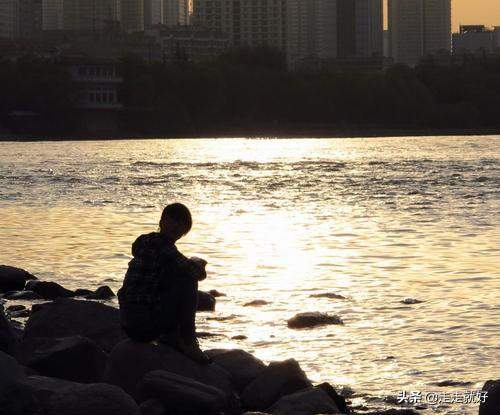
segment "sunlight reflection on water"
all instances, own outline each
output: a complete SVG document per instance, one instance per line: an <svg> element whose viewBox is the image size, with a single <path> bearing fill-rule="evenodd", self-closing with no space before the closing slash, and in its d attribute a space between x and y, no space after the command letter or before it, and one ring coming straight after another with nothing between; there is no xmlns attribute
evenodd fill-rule
<svg viewBox="0 0 500 415"><path fill-rule="evenodd" d="M349 386L357 392L385 396L401 390L454 391L458 388L438 388L432 384L445 379L469 381L479 388L486 379L500 377L498 361L500 330L499 231L500 137L408 138L307 140L156 140L28 143L0 143L0 239L2 246L0 262L24 267L43 278L57 281L70 288L92 288L104 283L119 289L130 254L130 245L138 234L155 230L162 205L177 199L192 208L195 223L192 233L178 245L186 253L207 258L210 276L203 284L203 289L217 288L228 296L219 298L216 316L232 318L215 320L205 313L199 315L199 329L221 335L203 340L205 347L243 347L267 361L296 357L313 380ZM286 327L286 320L298 312L316 310L339 314L346 324L296 332ZM342 294L346 300L309 297L322 291ZM471 406L442 410L470 415L478 410ZM270 302L262 307L243 307L256 298ZM422 304L404 305L399 301L408 297L424 300ZM233 335L247 335L247 340L230 340Z"/></svg>

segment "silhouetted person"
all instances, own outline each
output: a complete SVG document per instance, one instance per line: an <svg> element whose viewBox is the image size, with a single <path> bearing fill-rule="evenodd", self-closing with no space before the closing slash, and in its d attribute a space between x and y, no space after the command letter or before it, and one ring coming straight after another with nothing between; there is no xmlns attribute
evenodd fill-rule
<svg viewBox="0 0 500 415"><path fill-rule="evenodd" d="M187 258L176 249L175 242L190 231L192 224L191 213L187 207L178 202L165 207L161 216L160 231L142 235L132 244L132 254L134 258L130 261L123 285L118 294L121 323L124 330L131 339L141 342L149 342L157 340L174 348L196 361L202 363L209 363L210 359L201 351L196 336L195 316L197 309L198 282L206 278L205 266L207 261L197 258Z"/></svg>

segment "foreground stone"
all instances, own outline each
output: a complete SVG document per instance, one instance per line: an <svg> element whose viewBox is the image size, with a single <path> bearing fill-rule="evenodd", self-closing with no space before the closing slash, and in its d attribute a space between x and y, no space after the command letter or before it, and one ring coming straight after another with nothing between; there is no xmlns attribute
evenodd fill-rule
<svg viewBox="0 0 500 415"><path fill-rule="evenodd" d="M205 352L213 359L211 360L226 370L232 377L233 383L237 390L237 391L242 392L246 386L260 375L265 370L266 366L263 362L244 350L238 349L233 349L229 350L225 349L212 349Z"/></svg>
<svg viewBox="0 0 500 415"><path fill-rule="evenodd" d="M313 298L322 298L335 299L339 299L343 300L347 298L346 297L332 292L325 292L327 293L312 294L308 297Z"/></svg>
<svg viewBox="0 0 500 415"><path fill-rule="evenodd" d="M30 290L24 290L22 291L13 291L9 292L4 295L4 298L10 300L37 300L42 299L44 298L40 295Z"/></svg>
<svg viewBox="0 0 500 415"><path fill-rule="evenodd" d="M268 411L275 415L303 415L326 414L340 414L341 412L333 400L326 391L318 387L308 388L283 397L272 406Z"/></svg>
<svg viewBox="0 0 500 415"><path fill-rule="evenodd" d="M423 303L423 301L421 300L416 299L412 298L406 298L400 301L403 304L410 305Z"/></svg>
<svg viewBox="0 0 500 415"><path fill-rule="evenodd" d="M270 303L264 300L259 300L257 299L243 304L244 307L255 307L267 305Z"/></svg>
<svg viewBox="0 0 500 415"><path fill-rule="evenodd" d="M261 411L267 409L282 397L312 386L311 382L309 381L297 362L293 358L282 362L271 362L270 365L245 388L241 397L245 408L251 410Z"/></svg>
<svg viewBox="0 0 500 415"><path fill-rule="evenodd" d="M342 326L343 322L339 316L335 315L330 315L325 313L315 312L306 312L304 313L300 313L295 316L287 321L287 323L289 328L298 329L314 327L324 325L329 325L333 324Z"/></svg>
<svg viewBox="0 0 500 415"><path fill-rule="evenodd" d="M105 353L90 339L80 336L74 336L70 337L60 338L51 341L36 350L27 362L27 366L35 370L40 374L46 376L59 378L82 383L95 383L101 381L104 373L107 357Z"/></svg>
<svg viewBox="0 0 500 415"><path fill-rule="evenodd" d="M95 291L90 294L89 294L87 298L91 299L102 300L106 300L115 297L114 293L109 286L102 286L98 288Z"/></svg>
<svg viewBox="0 0 500 415"><path fill-rule="evenodd" d="M181 376L161 370L158 370L147 373L138 385L138 392L141 401L152 399L157 399L161 401L164 407L167 412L204 414L205 415L214 414L226 408L227 404L227 396L220 390L212 386L206 385L189 378Z"/></svg>
<svg viewBox="0 0 500 415"><path fill-rule="evenodd" d="M118 343L125 338L120 325L119 310L98 302L69 299L59 299L51 303L40 304L32 307L32 314L26 324L24 340L30 342L37 338L49 338L54 339L60 337L81 336L86 337L95 342L100 349L109 352Z"/></svg>
<svg viewBox="0 0 500 415"><path fill-rule="evenodd" d="M0 292L5 292L17 290L22 290L28 280L36 280L36 277L28 272L22 269L10 266L4 265L0 265Z"/></svg>
<svg viewBox="0 0 500 415"><path fill-rule="evenodd" d="M0 304L0 351L9 354L14 354L15 350L18 343L18 338L14 329L10 322L5 315L3 306Z"/></svg>
<svg viewBox="0 0 500 415"><path fill-rule="evenodd" d="M58 298L66 298L74 296L74 292L63 287L59 284L54 282L50 282L34 280L35 281L28 281L26 285L26 290L31 291L39 295L44 299L49 300L54 300Z"/></svg>
<svg viewBox="0 0 500 415"><path fill-rule="evenodd" d="M157 370L162 370L185 377L221 390L228 396L232 394L233 388L230 374L215 363L205 365L201 365L193 361L182 354L166 346L146 343L140 343L127 339L116 346L112 351L108 360L108 367L104 378L105 382L119 386L137 400L141 398L136 387L147 373Z"/></svg>
<svg viewBox="0 0 500 415"><path fill-rule="evenodd" d="M214 311L215 309L216 304L216 300L214 296L209 293L201 291L198 291L198 306L197 310L200 311Z"/></svg>
<svg viewBox="0 0 500 415"><path fill-rule="evenodd" d="M496 415L500 414L500 379L495 380L490 380L486 382L482 389L484 391L488 392L488 396L485 402L480 404L479 415Z"/></svg>

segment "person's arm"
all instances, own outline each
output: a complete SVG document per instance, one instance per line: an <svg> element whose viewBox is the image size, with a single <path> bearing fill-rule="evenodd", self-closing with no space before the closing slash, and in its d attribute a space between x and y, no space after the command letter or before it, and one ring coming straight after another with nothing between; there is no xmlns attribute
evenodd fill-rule
<svg viewBox="0 0 500 415"><path fill-rule="evenodd" d="M206 272L205 267L207 263L205 260L196 257L188 258L181 253L173 246L168 252L169 261L175 269L175 274L181 274L189 276L201 281L205 279L207 275Z"/></svg>

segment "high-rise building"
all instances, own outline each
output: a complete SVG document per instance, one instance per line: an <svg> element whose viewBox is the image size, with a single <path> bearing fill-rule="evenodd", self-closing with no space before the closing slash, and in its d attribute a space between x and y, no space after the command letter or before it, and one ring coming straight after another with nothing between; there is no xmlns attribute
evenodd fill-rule
<svg viewBox="0 0 500 415"><path fill-rule="evenodd" d="M232 46L248 46L253 47L265 45L278 48L285 51L286 47L286 0L193 0L193 24L230 35Z"/></svg>
<svg viewBox="0 0 500 415"><path fill-rule="evenodd" d="M119 19L119 0L63 0L63 24L65 30L87 31L94 32L101 32L116 26L116 24Z"/></svg>
<svg viewBox="0 0 500 415"><path fill-rule="evenodd" d="M483 25L461 25L459 33L453 33L453 54L476 53L480 53L480 54L496 52L499 47L500 49L500 28L496 27L492 29L488 28Z"/></svg>
<svg viewBox="0 0 500 415"><path fill-rule="evenodd" d="M355 0L355 25L356 29L355 54L358 57L362 57L383 56L383 0Z"/></svg>
<svg viewBox="0 0 500 415"><path fill-rule="evenodd" d="M26 38L30 39L37 38L41 34L42 28L42 0L19 0L19 36L22 38Z"/></svg>
<svg viewBox="0 0 500 415"><path fill-rule="evenodd" d="M144 13L144 0L121 0L120 14L121 18L121 25L122 29L126 32L139 32L144 30L144 20L145 22Z"/></svg>
<svg viewBox="0 0 500 415"><path fill-rule="evenodd" d="M64 30L64 0L42 0L42 30Z"/></svg>
<svg viewBox="0 0 500 415"><path fill-rule="evenodd" d="M2 0L0 3L0 38L8 38L12 39L17 37L19 33L19 0Z"/></svg>
<svg viewBox="0 0 500 415"><path fill-rule="evenodd" d="M144 0L144 28L147 29L154 25L161 24L162 20L163 0Z"/></svg>
<svg viewBox="0 0 500 415"><path fill-rule="evenodd" d="M190 1L188 0L163 0L163 24L169 26L188 25L189 21Z"/></svg>
<svg viewBox="0 0 500 415"><path fill-rule="evenodd" d="M436 53L443 50L449 52L451 48L451 0L388 0L389 14L390 53L395 62L404 63L412 66L418 63L419 59L423 56Z"/></svg>

